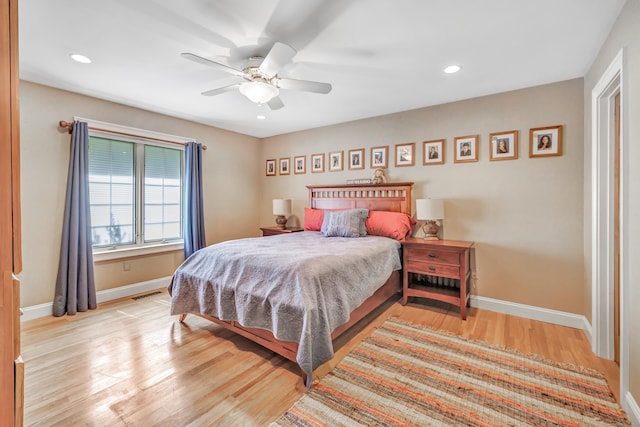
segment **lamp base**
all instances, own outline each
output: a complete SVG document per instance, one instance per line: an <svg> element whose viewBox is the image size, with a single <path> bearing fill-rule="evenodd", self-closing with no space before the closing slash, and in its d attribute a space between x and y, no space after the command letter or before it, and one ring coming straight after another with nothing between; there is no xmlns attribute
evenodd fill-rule
<svg viewBox="0 0 640 427"><path fill-rule="evenodd" d="M439 227L436 221L428 220L423 224L422 228L424 233L424 240L439 240L438 236L437 236L439 229Z"/></svg>
<svg viewBox="0 0 640 427"><path fill-rule="evenodd" d="M276 223L278 228L280 229L284 229L286 228L287 218L283 215L279 215L277 216L276 217Z"/></svg>

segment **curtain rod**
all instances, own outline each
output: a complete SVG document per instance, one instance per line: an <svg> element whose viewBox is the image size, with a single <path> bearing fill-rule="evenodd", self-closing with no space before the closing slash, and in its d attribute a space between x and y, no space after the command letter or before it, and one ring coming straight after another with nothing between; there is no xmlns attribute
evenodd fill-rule
<svg viewBox="0 0 640 427"><path fill-rule="evenodd" d="M145 137L138 135L127 133L98 128L93 127L89 127L90 130L98 131L107 133L120 135L125 136L136 137L151 140L185 146L188 144L179 142L164 139L149 137ZM71 134L73 129L73 122L69 122L62 120L59 123L59 127L63 128L67 128L69 134ZM207 149L207 145L202 145L203 150Z"/></svg>

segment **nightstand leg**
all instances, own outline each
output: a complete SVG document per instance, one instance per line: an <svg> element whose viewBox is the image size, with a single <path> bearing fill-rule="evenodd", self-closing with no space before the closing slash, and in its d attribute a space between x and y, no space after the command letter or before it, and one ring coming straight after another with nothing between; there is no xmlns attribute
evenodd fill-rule
<svg viewBox="0 0 640 427"><path fill-rule="evenodd" d="M467 290L470 285L470 273L464 274L465 279L460 281L460 309L462 320L466 320L467 304L468 301ZM465 271L466 269L466 262L465 264Z"/></svg>
<svg viewBox="0 0 640 427"><path fill-rule="evenodd" d="M404 269L403 272L403 291L401 304L404 306L407 304L408 300L407 289L408 291L408 273L406 269Z"/></svg>

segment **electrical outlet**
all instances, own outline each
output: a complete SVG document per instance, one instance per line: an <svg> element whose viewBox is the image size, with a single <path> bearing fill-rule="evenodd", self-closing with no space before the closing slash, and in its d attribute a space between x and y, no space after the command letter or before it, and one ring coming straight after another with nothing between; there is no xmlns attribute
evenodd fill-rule
<svg viewBox="0 0 640 427"><path fill-rule="evenodd" d="M472 289L477 290L477 280L478 282L477 275L472 273L471 280Z"/></svg>
<svg viewBox="0 0 640 427"><path fill-rule="evenodd" d="M126 271L130 271L131 269L131 265L129 261L125 261L124 263L123 261L123 270Z"/></svg>

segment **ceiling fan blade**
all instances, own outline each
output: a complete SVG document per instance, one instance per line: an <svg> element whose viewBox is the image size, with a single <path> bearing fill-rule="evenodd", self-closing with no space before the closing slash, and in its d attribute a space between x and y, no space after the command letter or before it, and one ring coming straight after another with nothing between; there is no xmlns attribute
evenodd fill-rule
<svg viewBox="0 0 640 427"><path fill-rule="evenodd" d="M239 76L244 77L244 73L240 70L235 69L226 65L213 61L191 53L181 53L181 56L186 59L205 65L213 67L225 72Z"/></svg>
<svg viewBox="0 0 640 427"><path fill-rule="evenodd" d="M259 70L264 74L268 76L275 76L281 68L290 62L297 52L294 48L284 43L276 42L271 49L259 67Z"/></svg>
<svg viewBox="0 0 640 427"><path fill-rule="evenodd" d="M277 86L280 88L325 94L329 93L332 89L331 84L327 83L301 80L293 79L282 78L278 80Z"/></svg>
<svg viewBox="0 0 640 427"><path fill-rule="evenodd" d="M206 91L201 93L202 95L207 96L213 96L221 94L235 89L239 87L240 85L241 84L238 83L234 84Z"/></svg>
<svg viewBox="0 0 640 427"><path fill-rule="evenodd" d="M271 110L276 110L284 107L284 103L282 101L279 97L275 97L271 99L267 104Z"/></svg>

